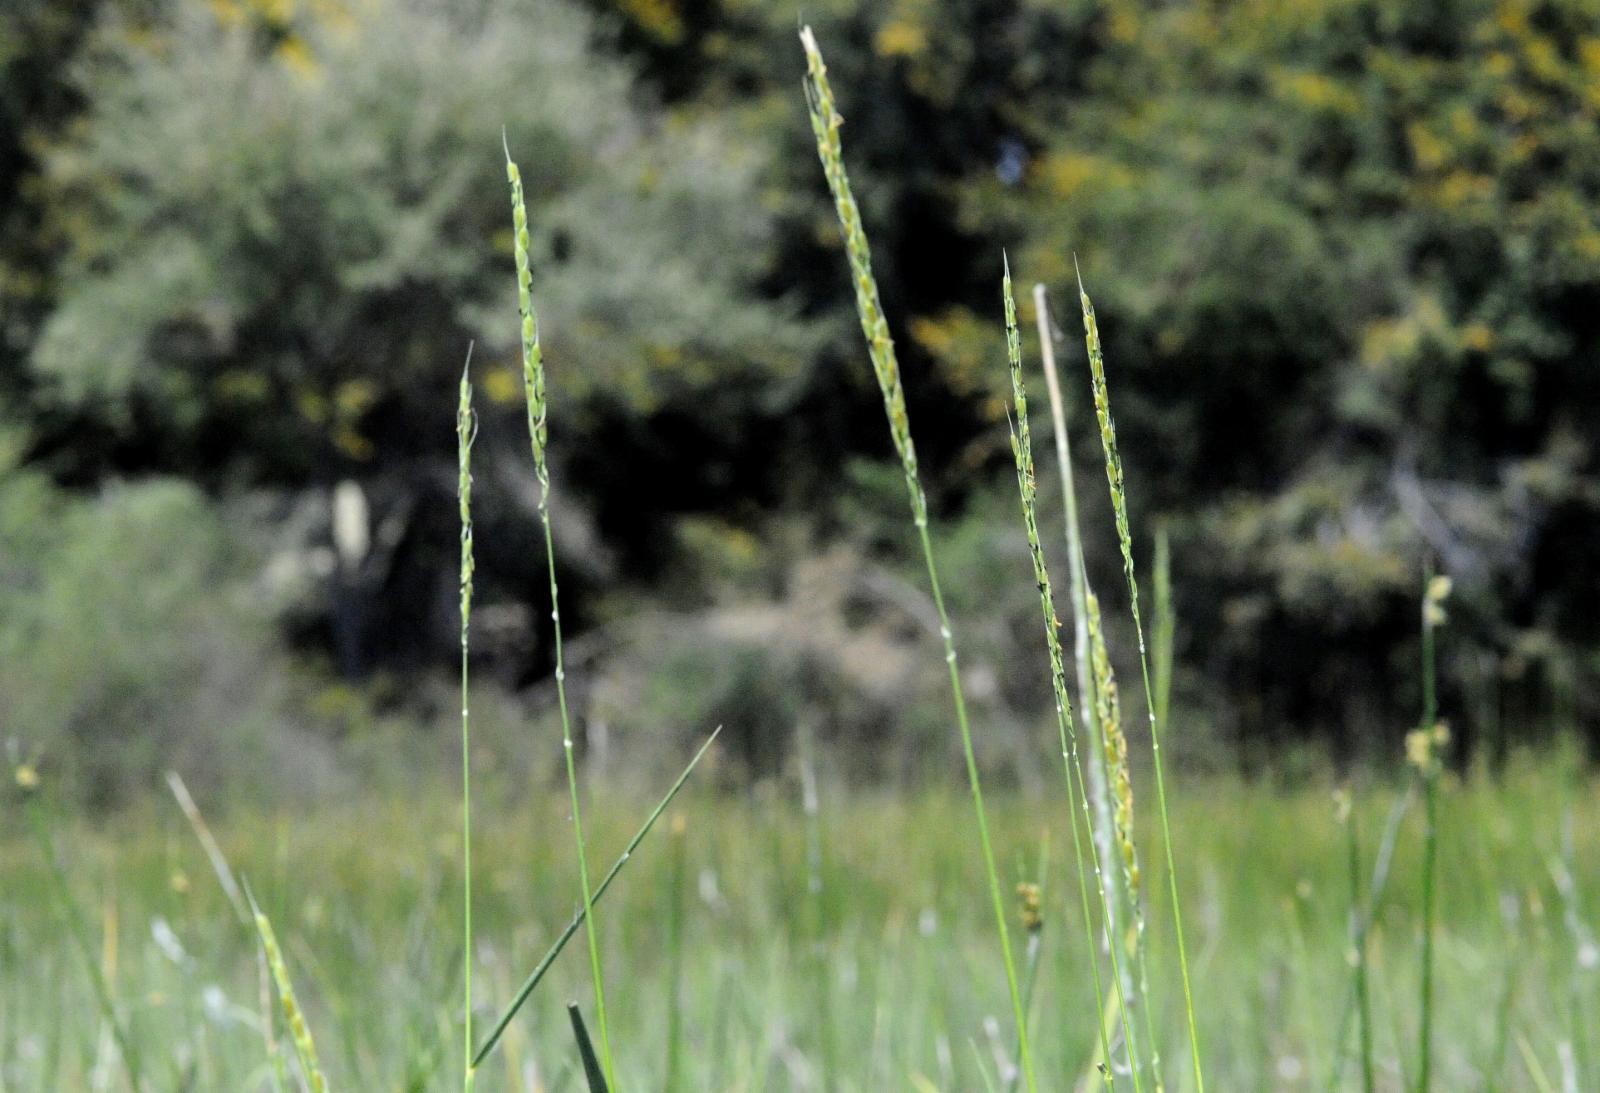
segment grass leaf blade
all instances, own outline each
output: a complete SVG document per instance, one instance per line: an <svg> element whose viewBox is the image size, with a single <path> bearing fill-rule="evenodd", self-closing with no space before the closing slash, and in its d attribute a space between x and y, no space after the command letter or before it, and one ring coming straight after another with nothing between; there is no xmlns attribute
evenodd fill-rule
<svg viewBox="0 0 1600 1093"><path fill-rule="evenodd" d="M588 908L581 908L524 982L490 1032L472 1060L472 1067L478 1068L500 1040L509 1024L545 975L554 961L584 922ZM590 906L598 902L627 863L662 814L683 788L692 772L721 733L720 725L699 749L664 797L652 811L627 845L624 851L594 890Z"/></svg>

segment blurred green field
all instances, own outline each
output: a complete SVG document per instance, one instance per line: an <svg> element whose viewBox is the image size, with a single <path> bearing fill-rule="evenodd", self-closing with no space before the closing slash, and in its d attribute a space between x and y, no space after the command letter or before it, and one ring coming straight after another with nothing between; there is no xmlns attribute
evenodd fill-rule
<svg viewBox="0 0 1600 1093"><path fill-rule="evenodd" d="M619 1083L634 1090L981 1089L1010 1046L1006 997L967 798L954 790L901 796L821 793L821 896L810 897L807 835L798 786L771 781L746 794L716 794L704 784L681 797L599 908ZM335 1090L443 1090L459 1080L459 813L442 770L438 794L216 818L218 840L276 925ZM1447 779L1443 798L1435 1076L1443 1090L1596 1088L1597 953L1587 914L1600 896L1600 794L1569 757L1519 756L1503 775ZM1326 779L1290 787L1211 776L1177 781L1171 804L1210 1087L1221 1090L1355 1088L1353 1058L1333 1087L1349 985L1345 842ZM236 917L176 804L92 824L53 822L53 840L153 1089L270 1089L253 933ZM0 845L0 1087L14 1091L127 1088L35 843L10 807ZM531 805L502 788L477 802L478 1021L490 1022L576 908L576 879L562 791L552 786ZM1031 1018L1042 1086L1070 1089L1092 1056L1095 1020L1062 801L1001 795L992 807L1000 859L1015 880L1045 879L1042 967ZM1379 1088L1402 1089L1414 1063L1420 809L1404 821L1370 940ZM569 948L479 1077L480 1090L578 1090L582 1085L563 1002L591 1003L582 943ZM642 795L599 791L585 811L596 867L609 864L650 806ZM1186 1088L1181 995L1174 980L1155 983L1170 1089ZM1356 806L1368 876L1384 824L1404 784L1361 789ZM1164 900L1153 903L1154 971L1173 972Z"/></svg>

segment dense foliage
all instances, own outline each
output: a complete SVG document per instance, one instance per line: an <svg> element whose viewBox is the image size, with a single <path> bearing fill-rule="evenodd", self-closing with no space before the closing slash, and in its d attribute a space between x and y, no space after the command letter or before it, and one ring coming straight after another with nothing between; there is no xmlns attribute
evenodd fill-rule
<svg viewBox="0 0 1600 1093"><path fill-rule="evenodd" d="M1393 753L1414 704L1416 597L1428 558L1458 581L1445 701L1468 743L1592 716L1600 645L1600 573L1590 544L1600 504L1594 413L1600 398L1600 12L1591 0L1305 0L1292 4L832 1L806 10L827 50L937 511L964 527L948 538L975 612L1004 608L986 652L1028 649L1026 569L992 563L1020 531L973 532L1007 482L997 284L1002 244L1021 280L1044 280L1057 299L1073 392L1085 391L1072 313L1074 254L1099 304L1136 520L1170 522L1182 616L1180 699L1215 741L1317 740L1375 754ZM20 4L4 18L7 137L20 152L5 176L5 413L22 432L25 462L69 488L152 471L192 479L216 499L263 487L304 520L306 545L331 541L334 485L359 482L375 529L365 570L291 611L288 632L351 674L437 658L449 641L447 472L451 378L475 336L480 387L513 423L518 398L499 129L528 170L535 271L556 403L557 514L579 627L618 636L617 589L681 610L792 598L799 559L841 539L870 562L891 530L840 486L853 456L883 457L876 402L851 329L849 286L805 121L791 5L667 0L459 3L224 0L211 4ZM507 606L499 672L510 683L544 674L523 448L490 415L484 507L506 523L479 529L488 602ZM628 664L677 664L644 629L610 642ZM779 674L834 679L836 672L770 644L763 655ZM1115 574L1109 536L1090 534L1105 590ZM673 718L703 689L671 670ZM1094 468L1094 441L1077 398L1081 467ZM1097 481L1084 479L1086 518L1107 519ZM875 703L817 697L822 717ZM630 699L618 716L648 723L657 709ZM747 664L738 649L697 663ZM1014 704L1042 709L1042 688Z"/></svg>

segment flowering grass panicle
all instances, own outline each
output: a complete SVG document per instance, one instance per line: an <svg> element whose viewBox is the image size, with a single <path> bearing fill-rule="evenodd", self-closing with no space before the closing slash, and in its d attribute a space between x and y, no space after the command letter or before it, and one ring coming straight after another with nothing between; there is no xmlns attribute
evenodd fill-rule
<svg viewBox="0 0 1600 1093"><path fill-rule="evenodd" d="M1103 633L1103 619L1097 595L1090 591L1087 601L1092 667L1094 676L1096 718L1099 723L1104 760L1111 781L1116 836L1130 904L1137 918L1142 918L1139 909L1141 901L1141 874L1134 837L1134 801L1126 737L1122 727L1119 690Z"/></svg>
<svg viewBox="0 0 1600 1093"><path fill-rule="evenodd" d="M547 456L547 397L537 314L532 297L528 223L520 169L510 158L508 148L506 154L508 180L511 188L514 235L514 255L517 283L524 384L530 439L536 474L541 485L540 504L542 512L548 503L549 479Z"/></svg>
<svg viewBox="0 0 1600 1093"><path fill-rule="evenodd" d="M1100 728L1100 742L1111 790L1114 835L1121 861L1123 888L1130 923L1120 943L1130 956L1137 979L1136 1001L1142 1010L1146 1042L1150 1054L1149 1065L1158 1091L1163 1088L1159 1043L1155 1035L1148 975L1148 949L1145 936L1146 921L1143 909L1142 876L1134 830L1134 797L1126 736L1123 730L1118 686L1104 637L1101 610L1096 596L1090 591L1086 604L1090 639L1092 672L1095 683L1095 715Z"/></svg>
<svg viewBox="0 0 1600 1093"><path fill-rule="evenodd" d="M858 314L888 419L892 440L900 458L911 497L914 518L919 527L926 524L927 507L920 480L917 457L910 430L899 367L872 268L870 250L859 211L846 174L839 131L843 123L826 76L826 68L809 26L800 32L809 65L806 87L810 118L826 180L833 196L851 270Z"/></svg>
<svg viewBox="0 0 1600 1093"><path fill-rule="evenodd" d="M1051 318L1047 288L1040 282L1033 291L1041 359L1052 420L1054 444L1059 471L1070 579L1068 585L1073 625L1073 656L1079 695L1078 721L1089 740L1085 761L1090 803L1094 820L1092 832L1099 861L1110 863L1116 855L1110 786L1105 764L1097 743L1100 735L1096 718L1086 602L1087 578L1079 520L1066 407L1056 365L1055 344L1060 334ZM1106 934L1110 937L1120 936L1121 907L1125 896L1118 869L1107 869L1097 878L1105 890ZM1133 985L1125 980L1121 985L1125 994L1132 995Z"/></svg>

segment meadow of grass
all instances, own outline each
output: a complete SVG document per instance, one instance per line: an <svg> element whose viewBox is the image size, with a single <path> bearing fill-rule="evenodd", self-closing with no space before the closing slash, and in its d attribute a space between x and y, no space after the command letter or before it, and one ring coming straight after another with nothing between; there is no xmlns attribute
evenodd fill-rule
<svg viewBox="0 0 1600 1093"><path fill-rule="evenodd" d="M1168 787L1160 742L1169 725L1173 620L1165 538L1157 537L1151 646L1147 649L1129 506L1094 308L1078 284L1095 414L1125 587L1140 668L1133 726L1127 726L1097 598L1083 569L1058 389L1049 376L1066 495L1077 715L1040 528L1023 356L1008 263L1002 289L1017 483L1044 626L1064 779L1060 796L984 788L899 368L839 141L841 123L816 41L806 29L807 98L824 174L835 202L863 333L902 473L943 653L969 800L940 783L899 795L819 786L814 742L802 731L791 774L735 789L736 777L676 798L703 750L640 829L636 794L581 780L568 708L549 503L547 406L520 174L509 158L524 386L551 605L565 793L535 792L477 768L471 730L469 669L473 568L471 364L458 385L462 750L457 797L440 783L403 799L363 794L304 813L230 809L212 832L175 775L171 810L151 804L92 823L57 809L29 763L14 767L31 840L0 833L0 1090L19 1089L579 1089L756 1090L1183 1089L1592 1089L1598 945L1586 915L1600 854L1600 800L1576 757L1552 750L1461 779L1446 766L1450 736L1435 699L1435 644L1451 582L1429 575L1421 599L1423 711L1394 780L1348 785L1192 776ZM599 913L596 905L664 808L671 820ZM541 962L581 931L587 957Z"/></svg>
<svg viewBox="0 0 1600 1093"><path fill-rule="evenodd" d="M690 787L606 898L598 937L606 967L620 969L609 1001L618 1083L638 1090L978 1089L1014 1051L1007 986L995 963L992 913L964 794L851 795L821 787L819 885L815 901L799 780L732 794ZM358 800L314 812L234 813L213 818L218 843L274 924L332 1089L442 1089L458 1083L461 976L459 803L442 784L436 797ZM1437 1089L1592 1089L1600 1000L1587 909L1600 899L1600 798L1571 759L1549 754L1522 756L1500 780L1480 774L1441 782L1433 1062ZM1332 781L1286 787L1213 776L1176 782L1170 796L1208 1084L1231 1090L1303 1089L1360 1088L1355 1025L1347 1022L1342 1066L1335 1055L1351 979L1346 835L1336 819ZM102 825L50 817L54 843L152 1089L270 1089L270 1062L261 1037L256 934L236 913L177 806L155 804ZM127 1089L113 1041L53 900L39 848L19 833L0 844L0 1089ZM477 1019L486 1025L575 911L578 886L560 790L531 803L481 789L474 816ZM1007 883L1037 878L1047 830L1041 959L1031 1010L1035 1062L1046 1088L1065 1088L1097 1052L1097 1029L1063 800L992 793L988 802L995 850ZM1377 1088L1398 1089L1416 1080L1422 816L1411 810L1366 938ZM587 996L591 971L582 944L570 946L478 1075L479 1090L584 1089L563 1002ZM1182 1060L1188 1043L1168 917L1150 918L1152 988L1163 1057ZM598 791L588 838L597 860L614 858L641 819L635 796ZM1401 783L1356 791L1365 875ZM1171 1088L1186 1088L1181 1067L1172 1066Z"/></svg>

